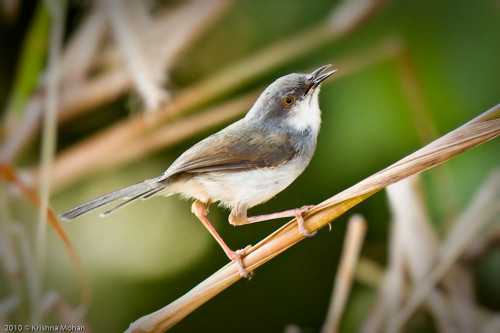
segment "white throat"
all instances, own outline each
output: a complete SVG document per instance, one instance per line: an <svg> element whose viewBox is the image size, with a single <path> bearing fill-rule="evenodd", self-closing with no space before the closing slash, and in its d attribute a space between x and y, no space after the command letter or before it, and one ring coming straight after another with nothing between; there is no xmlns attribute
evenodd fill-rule
<svg viewBox="0 0 500 333"><path fill-rule="evenodd" d="M319 107L318 97L319 91L319 86L312 94L292 107L290 111L291 115L287 120L287 125L297 130L302 131L306 130L307 128L311 128L314 133L318 133L320 127L321 121L321 111Z"/></svg>

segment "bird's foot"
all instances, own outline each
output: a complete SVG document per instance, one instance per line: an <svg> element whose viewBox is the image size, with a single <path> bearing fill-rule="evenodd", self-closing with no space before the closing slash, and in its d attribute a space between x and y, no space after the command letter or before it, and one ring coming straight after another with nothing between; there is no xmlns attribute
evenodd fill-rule
<svg viewBox="0 0 500 333"><path fill-rule="evenodd" d="M306 212L314 207L314 205L307 205L297 209L299 213L295 216L297 220L300 234L306 237L310 237L314 236L317 232L317 231L310 233L308 231L305 227L304 224L304 220L302 216L302 213Z"/></svg>
<svg viewBox="0 0 500 333"><path fill-rule="evenodd" d="M254 276L254 272L248 272L244 267L241 257L245 255L247 251L251 248L251 245L248 245L248 246L243 249L242 249L235 251L231 251L231 253L228 253L229 258L235 262L237 266L240 276L245 278L249 280L250 279Z"/></svg>

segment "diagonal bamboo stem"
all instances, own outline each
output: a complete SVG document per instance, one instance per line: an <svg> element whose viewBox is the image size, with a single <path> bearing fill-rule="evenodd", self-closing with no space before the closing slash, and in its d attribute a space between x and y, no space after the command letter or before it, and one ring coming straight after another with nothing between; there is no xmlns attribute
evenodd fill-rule
<svg viewBox="0 0 500 333"><path fill-rule="evenodd" d="M354 206L385 187L411 175L427 170L459 154L500 135L500 103L496 106L451 132L445 135L383 170L319 204L304 215L304 220L307 230L314 231L322 228ZM127 331L131 333L164 331L173 326L197 308L216 295L240 279L237 267L234 263L229 263L183 296L163 308L132 322ZM294 219L250 249L248 254L242 259L244 264L250 272L305 238L297 231L297 221Z"/></svg>

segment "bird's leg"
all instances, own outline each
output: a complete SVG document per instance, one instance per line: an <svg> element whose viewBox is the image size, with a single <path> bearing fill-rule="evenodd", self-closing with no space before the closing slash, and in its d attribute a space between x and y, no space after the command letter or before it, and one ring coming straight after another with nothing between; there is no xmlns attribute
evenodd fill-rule
<svg viewBox="0 0 500 333"><path fill-rule="evenodd" d="M250 279L254 273L246 271L243 265L241 258L252 245L247 246L246 248L235 251L232 251L223 240L212 225L207 217L209 203L204 203L200 201L196 200L192 206L192 211L200 220L206 228L220 245L228 257L236 263L240 276Z"/></svg>
<svg viewBox="0 0 500 333"><path fill-rule="evenodd" d="M304 206L299 208L268 214L249 217L246 216L246 209L244 212L238 211L233 210L230 216L230 223L234 225L241 225L259 222L275 219L287 217L294 217L297 219L299 231L303 236L310 237L315 235L316 231L309 233L305 227L303 218L302 214L310 209L315 206Z"/></svg>

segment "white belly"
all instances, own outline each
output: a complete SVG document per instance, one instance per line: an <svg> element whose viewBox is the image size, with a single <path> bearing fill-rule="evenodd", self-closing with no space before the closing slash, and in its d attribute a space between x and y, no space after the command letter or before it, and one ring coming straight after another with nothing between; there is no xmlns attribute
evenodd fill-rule
<svg viewBox="0 0 500 333"><path fill-rule="evenodd" d="M249 208L266 201L270 199L290 185L304 170L306 165L297 167L297 165L292 166L288 163L276 168L258 169L244 172L224 173L218 173L214 172L206 173L200 173L184 183L172 186L171 192L178 193L184 196L198 199L204 202L215 202L219 201L223 205L230 208L243 204Z"/></svg>

